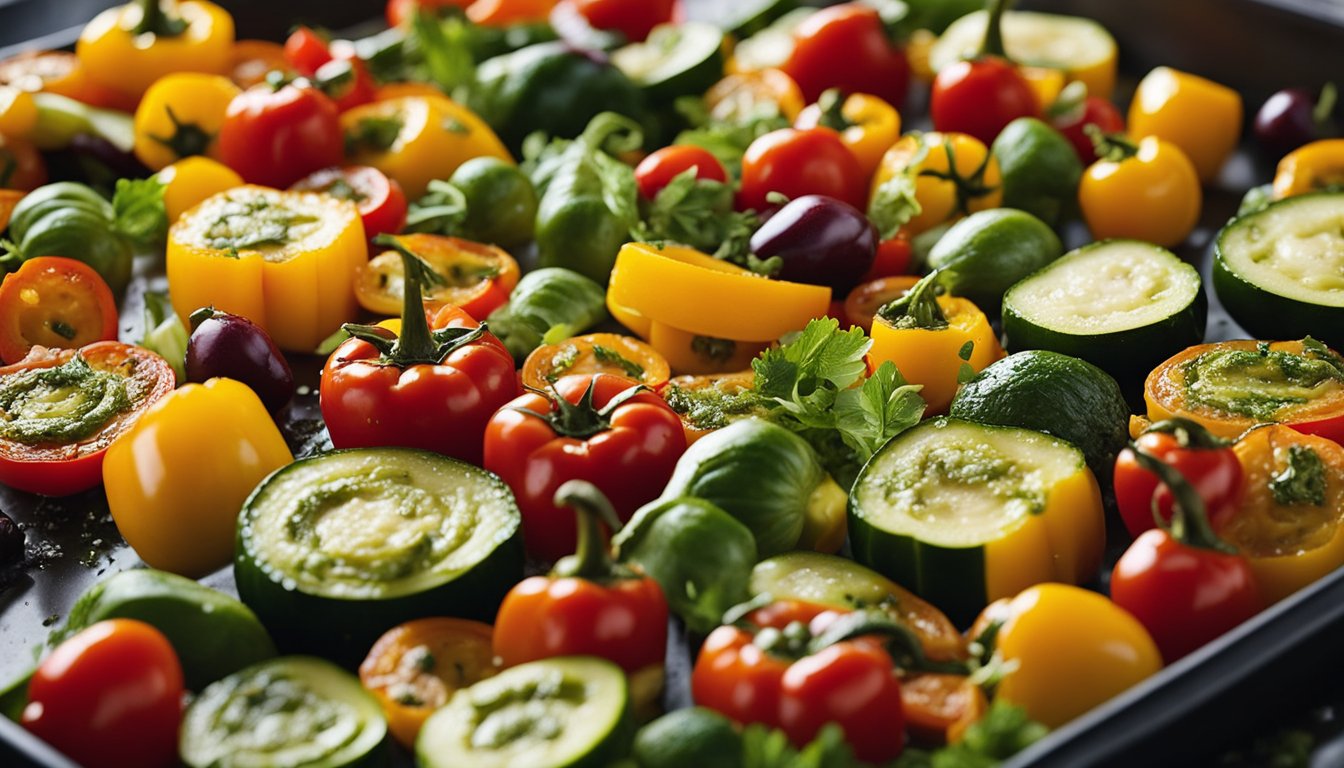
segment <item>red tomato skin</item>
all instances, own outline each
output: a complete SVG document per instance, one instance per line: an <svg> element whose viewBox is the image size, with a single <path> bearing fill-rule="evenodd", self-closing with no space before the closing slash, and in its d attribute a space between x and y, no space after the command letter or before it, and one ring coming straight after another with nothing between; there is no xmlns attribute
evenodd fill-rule
<svg viewBox="0 0 1344 768"><path fill-rule="evenodd" d="M703 148L692 146L670 146L655 151L641 161L635 169L636 180L642 197L651 201L672 179L693 166L696 170L696 178L727 183L727 174L722 165L714 155Z"/></svg>
<svg viewBox="0 0 1344 768"><path fill-rule="evenodd" d="M882 278L909 274L913 253L910 241L907 237L899 234L891 238L880 242L877 251L873 264L860 282L868 282Z"/></svg>
<svg viewBox="0 0 1344 768"><path fill-rule="evenodd" d="M318 169L340 164L344 156L344 141L335 104L314 88L289 84L276 91L265 85L255 87L237 95L229 105L218 138L220 159L248 182L282 189Z"/></svg>
<svg viewBox="0 0 1344 768"><path fill-rule="evenodd" d="M611 428L584 439L558 436L549 422L518 409L547 414L554 408L548 397L528 391L494 413L485 431L482 467L499 475L514 491L522 514L524 541L528 554L551 562L576 551L577 533L574 510L554 505L554 495L559 486L569 479L582 479L594 484L608 499L622 521L628 520L639 507L660 495L687 444L679 417L654 392L639 393L616 409L610 418ZM594 388L593 404L598 408L637 383L620 375L600 374L561 377L555 390L570 403L578 403L591 380Z"/></svg>
<svg viewBox="0 0 1344 768"><path fill-rule="evenodd" d="M1174 662L1235 627L1256 614L1264 607L1250 565L1243 557L1190 546L1177 541L1159 528L1142 533L1118 561L1112 573L1111 594L1113 602L1133 614L1152 636L1167 664Z"/></svg>
<svg viewBox="0 0 1344 768"><path fill-rule="evenodd" d="M572 0L574 7L594 28L602 30L615 30L621 32L629 42L643 42L655 26L673 21L679 4L674 0Z"/></svg>
<svg viewBox="0 0 1344 768"><path fill-rule="evenodd" d="M439 9L455 7L464 9L475 0L388 0L385 14L389 27L400 27L411 18L417 6L422 10L428 12L433 12Z"/></svg>
<svg viewBox="0 0 1344 768"><path fill-rule="evenodd" d="M828 128L797 129L783 128L766 134L753 141L744 154L741 187L737 201L738 208L764 211L774 206L766 197L771 192L778 192L791 199L811 194L823 195L842 200L860 210L865 210L867 202L867 181L854 155L844 145L836 132Z"/></svg>
<svg viewBox="0 0 1344 768"><path fill-rule="evenodd" d="M1181 447L1172 435L1160 433L1146 433L1134 442L1148 453L1180 471L1204 501L1211 526L1216 532L1236 510L1242 496L1243 470L1231 448L1207 449ZM1135 537L1157 526L1150 509L1155 495L1163 518L1170 520L1172 501L1169 490L1152 474L1138 465L1132 448L1127 447L1118 454L1114 470L1114 484L1117 506L1128 531Z"/></svg>
<svg viewBox="0 0 1344 768"><path fill-rule="evenodd" d="M1287 425L1296 430L1305 434L1317 435L1331 440L1344 446L1344 414L1341 415L1313 421L1292 423Z"/></svg>
<svg viewBox="0 0 1344 768"><path fill-rule="evenodd" d="M779 708L781 681L788 664L753 644L749 632L727 624L712 631L703 644L692 672L692 696L696 703L719 712L739 723L775 723Z"/></svg>
<svg viewBox="0 0 1344 768"><path fill-rule="evenodd" d="M294 30L284 43L284 56L287 63L298 73L310 77L323 65L332 60L333 56L326 40L310 27L300 25Z"/></svg>
<svg viewBox="0 0 1344 768"><path fill-rule="evenodd" d="M405 223L408 205L404 192L397 181L389 178L378 169L368 166L346 166L319 170L296 182L290 189L325 191L336 182L344 182L363 198L356 201L366 235L371 240L381 233L395 234L400 232Z"/></svg>
<svg viewBox="0 0 1344 768"><path fill-rule="evenodd" d="M183 678L179 661L169 641L155 628L138 620L118 619L96 623L62 643L40 664L29 685L29 700L21 720L26 728L86 768L157 768L177 765L177 741L182 712Z"/></svg>
<svg viewBox="0 0 1344 768"><path fill-rule="evenodd" d="M969 134L989 147L1007 123L1020 117L1035 116L1041 111L1035 93L1011 63L996 57L987 57L977 60L961 60L943 67L934 80L930 98L930 112L935 130L942 132L959 132Z"/></svg>
<svg viewBox="0 0 1344 768"><path fill-rule="evenodd" d="M904 745L904 722L900 683L889 655L873 640L862 639L830 646L791 665L781 679L779 714L780 726L796 745L808 744L828 722L838 722L859 759L869 762L885 762L899 755Z"/></svg>
<svg viewBox="0 0 1344 768"><path fill-rule="evenodd" d="M618 579L604 585L574 577L558 578L535 576L520 582L504 597L495 624L495 651L506 667L555 656L592 655L612 661L629 673L664 663L666 652L668 608L658 583L648 578Z"/></svg>
<svg viewBox="0 0 1344 768"><path fill-rule="evenodd" d="M797 82L808 103L816 102L824 90L835 87L851 93L868 93L879 97L898 108L904 103L909 85L910 66L904 50L893 45L876 9L853 2L816 11L795 30L795 49L781 68Z"/></svg>
<svg viewBox="0 0 1344 768"><path fill-rule="evenodd" d="M1085 130L1087 125L1095 125L1105 134L1123 133L1125 129L1124 119L1117 107L1108 100L1094 96L1086 96L1081 109L1053 118L1050 123L1069 140L1085 167L1090 165L1098 159L1093 141Z"/></svg>
<svg viewBox="0 0 1344 768"><path fill-rule="evenodd" d="M512 358L503 345L488 332L480 340L454 350L440 365L413 365L407 368L377 364L378 354L373 346L356 338L345 341L328 359L320 379L320 406L334 447L356 447L403 446L432 451L480 465L482 436L493 413L518 393ZM437 312L432 328L476 328L479 324L459 308L446 306Z"/></svg>

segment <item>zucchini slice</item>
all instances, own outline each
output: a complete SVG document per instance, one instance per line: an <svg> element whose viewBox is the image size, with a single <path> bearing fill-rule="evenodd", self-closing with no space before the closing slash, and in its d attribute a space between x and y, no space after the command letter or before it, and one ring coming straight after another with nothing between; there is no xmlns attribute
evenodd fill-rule
<svg viewBox="0 0 1344 768"><path fill-rule="evenodd" d="M976 424L949 417L927 421L893 438L864 466L851 493L849 512L851 544L855 560L894 580L944 611L955 622L965 626L988 603L1047 580L1077 584L1095 576L1104 549L1104 522L1099 489L1079 450L1067 442L1031 430Z"/></svg>
<svg viewBox="0 0 1344 768"><path fill-rule="evenodd" d="M1230 315L1254 337L1276 339L1314 337L1336 348L1344 347L1344 192L1323 192L1291 197L1229 222L1216 237L1212 276L1214 289Z"/></svg>
<svg viewBox="0 0 1344 768"><path fill-rule="evenodd" d="M1015 284L1004 296L1003 324L1008 350L1044 349L1081 358L1122 379L1136 379L1176 352L1203 340L1207 315L1207 303L1198 271L1164 248L1135 240L1111 239L1077 249Z"/></svg>
<svg viewBox="0 0 1344 768"><path fill-rule="evenodd" d="M652 102L669 102L680 96L702 93L723 76L725 65L725 33L714 25L696 22L665 24L654 28L645 42L625 46L612 53L612 63L642 88Z"/></svg>
<svg viewBox="0 0 1344 768"><path fill-rule="evenodd" d="M453 698L426 721L416 742L417 764L423 768L509 768L516 765L531 768L602 768L628 754L634 738L629 686L624 671L610 662L593 657L558 657L515 666L454 694Z"/></svg>
<svg viewBox="0 0 1344 768"><path fill-rule="evenodd" d="M320 653L353 667L382 632L404 621L431 615L445 615L491 621L507 590L522 577L521 517L510 489L496 476L477 467L433 453L405 448L369 448L335 451L295 462L272 474L251 494L240 515L234 570L240 597L258 614L282 650Z"/></svg>
<svg viewBox="0 0 1344 768"><path fill-rule="evenodd" d="M208 686L186 710L179 738L179 753L188 768L363 768L387 765L387 724L380 706L352 675L324 660L310 657L284 657L253 665Z"/></svg>

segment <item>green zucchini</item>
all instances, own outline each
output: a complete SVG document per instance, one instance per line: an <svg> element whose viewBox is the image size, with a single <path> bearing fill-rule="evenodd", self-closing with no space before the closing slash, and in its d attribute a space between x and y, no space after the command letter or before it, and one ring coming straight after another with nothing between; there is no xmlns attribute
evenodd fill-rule
<svg viewBox="0 0 1344 768"><path fill-rule="evenodd" d="M942 609L955 623L966 624L988 603L1044 581L1077 583L1095 576L1104 546L1104 522L1099 489L1079 450L1062 440L1025 429L984 425L944 417L927 421L893 438L864 466L850 496L849 531L854 560L881 573Z"/></svg>
<svg viewBox="0 0 1344 768"><path fill-rule="evenodd" d="M369 768L388 765L387 724L380 705L351 674L322 659L307 657L283 657L251 666L208 686L187 708L180 731L179 752L187 768Z"/></svg>
<svg viewBox="0 0 1344 768"><path fill-rule="evenodd" d="M437 454L405 448L370 448L335 451L298 461L275 472L255 490L240 513L234 571L240 596L259 616L283 651L319 653L351 666L359 662L377 637L396 624L422 616L445 615L491 621L507 590L522 577L521 517L510 489L492 473Z"/></svg>
<svg viewBox="0 0 1344 768"><path fill-rule="evenodd" d="M1231 221L1216 236L1212 281L1218 296L1230 315L1254 337L1266 339L1295 339L1310 335L1335 348L1344 347L1344 192L1321 192L1288 198Z"/></svg>
<svg viewBox="0 0 1344 768"><path fill-rule="evenodd" d="M634 734L629 685L623 670L608 661L592 657L558 657L515 666L459 692L425 722L416 744L417 764L422 768L509 768L516 765L531 768L603 768L629 754Z"/></svg>
<svg viewBox="0 0 1344 768"><path fill-rule="evenodd" d="M763 30L776 20L799 7L799 0L734 0L733 2L711 3L704 3L697 11L699 18L713 24L726 32L734 38L740 40Z"/></svg>
<svg viewBox="0 0 1344 768"><path fill-rule="evenodd" d="M1198 271L1166 249L1137 240L1111 239L1076 249L1013 285L1003 297L1003 326L1007 350L1045 349L1087 360L1122 380L1139 379L1172 354L1203 341L1208 307Z"/></svg>
<svg viewBox="0 0 1344 768"><path fill-rule="evenodd" d="M725 39L723 31L713 25L699 22L690 22L681 24L665 24L654 28L645 42L625 46L612 53L612 63L643 89L650 103L668 103L681 96L702 94L723 76L725 64Z"/></svg>

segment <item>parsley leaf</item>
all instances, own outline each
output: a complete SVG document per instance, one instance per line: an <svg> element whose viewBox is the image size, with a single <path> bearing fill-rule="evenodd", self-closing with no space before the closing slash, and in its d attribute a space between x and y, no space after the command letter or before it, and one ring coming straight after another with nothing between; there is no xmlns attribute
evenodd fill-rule
<svg viewBox="0 0 1344 768"><path fill-rule="evenodd" d="M881 239L886 240L894 236L900 228L922 212L922 208L916 197L916 188L914 175L906 173L898 173L882 183L875 192L867 212Z"/></svg>
<svg viewBox="0 0 1344 768"><path fill-rule="evenodd" d="M149 247L161 242L166 235L168 223L164 200L165 185L155 177L144 179L121 179L117 181L112 203L115 214L114 230L138 247Z"/></svg>
<svg viewBox="0 0 1344 768"><path fill-rule="evenodd" d="M920 386L907 383L892 362L885 360L861 387L845 389L837 395L835 406L836 427L846 445L852 449L859 463L865 463L891 436L918 424L927 405L919 394Z"/></svg>
<svg viewBox="0 0 1344 768"><path fill-rule="evenodd" d="M1045 736L1048 731L1045 726L1029 719L1023 709L997 700L989 708L981 719L967 729L961 741L931 752L917 749L908 749L888 768L990 768L1011 757Z"/></svg>
<svg viewBox="0 0 1344 768"><path fill-rule="evenodd" d="M823 727L814 740L800 750L794 750L784 732L755 723L747 726L742 733L742 756L741 765L745 768L859 768L865 764L858 761L844 738L843 732L837 724L830 723Z"/></svg>
<svg viewBox="0 0 1344 768"><path fill-rule="evenodd" d="M750 252L749 239L761 222L754 212L739 212L734 209L734 191L732 186L712 179L696 179L696 168L689 168L673 178L652 200L642 203L641 220L630 232L635 239L647 243L672 242L683 244L759 272L768 266L777 270L781 265L755 259Z"/></svg>
<svg viewBox="0 0 1344 768"><path fill-rule="evenodd" d="M1299 445L1291 445L1288 452L1288 466L1271 478L1269 486L1276 504L1283 506L1302 504L1320 506L1325 503L1326 483L1324 464L1315 450Z"/></svg>

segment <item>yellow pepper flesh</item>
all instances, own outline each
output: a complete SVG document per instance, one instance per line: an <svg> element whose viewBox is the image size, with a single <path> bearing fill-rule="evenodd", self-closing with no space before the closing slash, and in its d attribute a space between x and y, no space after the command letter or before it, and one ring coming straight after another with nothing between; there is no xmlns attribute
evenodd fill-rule
<svg viewBox="0 0 1344 768"><path fill-rule="evenodd" d="M865 177L870 178L876 171L885 153L900 137L901 118L896 108L880 98L869 94L854 93L844 97L839 108L841 125L839 131L841 140L859 162ZM796 127L807 128L825 125L826 98L824 94L821 102L806 107L799 115L795 123Z"/></svg>
<svg viewBox="0 0 1344 768"><path fill-rule="evenodd" d="M872 182L869 205L883 184L898 174L907 174L914 177L915 197L922 209L904 227L911 237L943 223L977 211L998 207L1002 202L1001 177L997 161L982 142L966 134L929 132L908 134L896 142L884 155ZM956 176L957 180L944 179L932 174Z"/></svg>
<svg viewBox="0 0 1344 768"><path fill-rule="evenodd" d="M244 181L235 171L215 160L201 156L193 156L178 161L162 169L155 177L164 185L164 202L169 224L175 222L185 212L214 195L243 185Z"/></svg>
<svg viewBox="0 0 1344 768"><path fill-rule="evenodd" d="M137 35L133 29L142 21L143 11L140 3L132 3L108 9L97 16L84 27L76 46L76 53L90 80L138 99L159 77L178 72L200 72L223 75L229 71L233 52L234 26L232 18L224 9L206 0L160 0L160 6L165 13L186 23L186 29L176 36L159 36L149 32Z"/></svg>
<svg viewBox="0 0 1344 768"><path fill-rule="evenodd" d="M201 577L232 561L238 515L245 499L263 478L293 460L287 444L259 399L247 386L230 379L213 379L203 384L188 384L165 397L144 413L132 428L109 446L103 465L103 476L110 511L121 533L147 565L191 577Z"/></svg>
<svg viewBox="0 0 1344 768"><path fill-rule="evenodd" d="M961 297L939 296L937 300L949 327L937 330L917 328L899 329L880 316L875 317L871 331L872 345L868 354L869 368L876 369L883 361L891 361L909 383L922 385L921 395L928 405L927 414L945 413L956 393L962 363L966 362L977 373L1004 356L1004 352L986 316L970 301ZM974 344L969 360L963 361L958 354L967 341Z"/></svg>
<svg viewBox="0 0 1344 768"><path fill-rule="evenodd" d="M31 93L10 85L0 85L0 135L17 139L30 139L37 124L38 114L36 102Z"/></svg>
<svg viewBox="0 0 1344 768"><path fill-rule="evenodd" d="M186 72L168 75L156 81L146 92L135 112L134 125L134 151L137 158L152 170L159 170L184 157L203 155L216 157L217 147L216 137L223 122L228 105L241 91L230 79L216 75Z"/></svg>
<svg viewBox="0 0 1344 768"><path fill-rule="evenodd" d="M1239 141L1242 122L1243 105L1240 94L1232 89L1201 77L1167 67L1158 67L1149 72L1140 83L1131 102L1128 117L1128 133L1135 138L1156 136L1178 146L1193 163L1201 181L1207 182L1215 178Z"/></svg>
<svg viewBox="0 0 1344 768"><path fill-rule="evenodd" d="M1289 153L1279 162L1273 181L1273 198L1280 199L1321 190L1329 187L1344 186L1344 139L1326 139L1309 143Z"/></svg>

